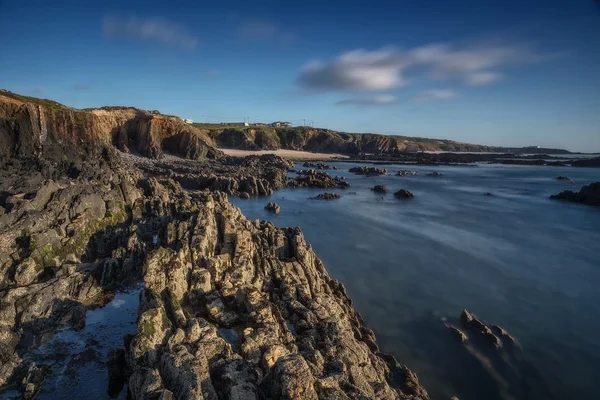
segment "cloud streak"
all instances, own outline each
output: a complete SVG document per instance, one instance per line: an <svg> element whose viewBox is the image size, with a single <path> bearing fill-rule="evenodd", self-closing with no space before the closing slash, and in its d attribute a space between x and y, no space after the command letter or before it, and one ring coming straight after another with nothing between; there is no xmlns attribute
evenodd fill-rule
<svg viewBox="0 0 600 400"><path fill-rule="evenodd" d="M358 97L344 99L337 102L336 105L345 105L366 106L389 105L398 102L398 98L394 96L390 95L379 95L381 96Z"/></svg>
<svg viewBox="0 0 600 400"><path fill-rule="evenodd" d="M196 48L198 44L198 38L194 35L183 25L161 18L154 17L146 18L140 18L135 16L127 17L113 16L105 16L102 23L102 30L104 37L114 39L122 39L135 40L158 43L186 50L192 50Z"/></svg>
<svg viewBox="0 0 600 400"><path fill-rule="evenodd" d="M452 90L448 89L442 89L438 90L432 90L420 92L415 95L410 100L415 103L420 103L434 100L438 100L451 99L457 96L456 92Z"/></svg>
<svg viewBox="0 0 600 400"><path fill-rule="evenodd" d="M434 44L403 50L393 47L387 47L377 50L355 50L344 53L327 62L315 61L308 63L301 70L296 82L304 89L313 92L344 91L379 92L391 90L405 86L410 82L407 76L416 71L425 72L427 78L436 81L454 81L473 86L489 85L503 78L503 70L510 67L542 61L548 58L528 44L507 44L489 43L484 45L475 45L464 47L459 47L446 44Z"/></svg>

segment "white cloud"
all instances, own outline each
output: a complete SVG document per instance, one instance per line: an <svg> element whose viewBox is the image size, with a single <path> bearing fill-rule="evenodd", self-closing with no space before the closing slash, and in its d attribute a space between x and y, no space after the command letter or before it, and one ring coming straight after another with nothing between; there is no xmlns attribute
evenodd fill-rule
<svg viewBox="0 0 600 400"><path fill-rule="evenodd" d="M448 89L440 89L438 90L432 90L420 92L413 96L411 99L412 102L419 103L434 100L441 100L454 98L457 95L455 91Z"/></svg>
<svg viewBox="0 0 600 400"><path fill-rule="evenodd" d="M336 103L338 105L386 105L395 103L398 101L397 97L390 95L381 95L379 96L359 97L349 98L341 100Z"/></svg>
<svg viewBox="0 0 600 400"><path fill-rule="evenodd" d="M394 48L384 48L376 51L355 50L341 55L328 64L314 61L306 65L302 70L298 80L301 85L310 90L325 91L331 90L348 91L384 91L400 87L406 84L401 75L402 70L407 66L405 58Z"/></svg>
<svg viewBox="0 0 600 400"><path fill-rule="evenodd" d="M198 44L198 38L194 35L183 25L161 18L140 18L133 16L128 18L116 16L106 16L103 20L102 30L105 37L110 38L123 38L147 41L151 41L181 48L187 50L192 50L196 48Z"/></svg>
<svg viewBox="0 0 600 400"><path fill-rule="evenodd" d="M524 44L503 44L491 43L486 45L474 45L461 48L445 44L432 44L407 50L402 50L392 47L387 47L374 51L356 50L345 53L325 63L313 61L303 67L298 78L298 83L305 89L311 91L386 91L407 85L406 75L415 70L424 71L429 78L435 80L454 80L470 85L486 85L498 81L503 75L501 70L507 67L545 60L546 56L540 55L532 46Z"/></svg>

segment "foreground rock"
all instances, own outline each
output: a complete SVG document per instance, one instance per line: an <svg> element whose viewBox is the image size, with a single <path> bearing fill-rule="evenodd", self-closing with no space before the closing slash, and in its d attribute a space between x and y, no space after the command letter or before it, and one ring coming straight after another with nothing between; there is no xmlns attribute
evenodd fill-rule
<svg viewBox="0 0 600 400"><path fill-rule="evenodd" d="M568 190L555 195L550 196L551 199L566 200L572 202L580 203L595 206L600 206L600 182L596 182L582 187L579 192L575 192Z"/></svg>
<svg viewBox="0 0 600 400"><path fill-rule="evenodd" d="M0 116L0 126L25 143L38 143L31 153L9 152L0 177L0 388L10 384L26 398L36 396L44 382L46 366L30 364L29 357L39 343L61 328L83 329L87 308L103 304L118 287L143 282L136 335L127 338L125 352L111 352L107 389L114 395L127 379L130 399L260 399L332 399L341 398L428 399L427 393L419 384L415 375L390 356L379 352L374 335L354 309L343 285L330 277L298 228L279 229L269 222L249 221L230 203L222 190L234 193L267 193L263 183L257 178L256 190L246 190L243 176L252 177L258 171L267 183L279 184L280 159L204 160L199 162L169 159L153 160L117 152L116 148L91 140L83 143L90 152L72 150L73 161L61 164L44 155L60 154L53 146L59 131L37 119L37 125L16 125ZM216 179L227 173L232 182L198 192L192 185L197 176L195 168L215 174ZM42 103L35 111L39 117L49 112ZM85 129L77 139L86 139Z"/></svg>
<svg viewBox="0 0 600 400"><path fill-rule="evenodd" d="M410 199L414 198L414 197L413 193L409 191L404 189L400 189L400 190L394 193L394 195L396 198L405 199Z"/></svg>
<svg viewBox="0 0 600 400"><path fill-rule="evenodd" d="M342 177L333 177L325 172L313 170L302 170L298 172L298 176L293 178L288 181L287 186L298 188L302 187L323 188L347 188L351 185L347 180Z"/></svg>
<svg viewBox="0 0 600 400"><path fill-rule="evenodd" d="M349 168L349 172L354 173L360 175L374 176L375 175L386 175L388 171L385 169L380 169L375 167L371 167L360 166L356 167Z"/></svg>
<svg viewBox="0 0 600 400"><path fill-rule="evenodd" d="M332 166L325 163L319 162L305 162L303 165L304 168L316 169L325 170L338 170L337 166Z"/></svg>
<svg viewBox="0 0 600 400"><path fill-rule="evenodd" d="M387 189L386 185L375 185L371 190L377 193L387 193Z"/></svg>
<svg viewBox="0 0 600 400"><path fill-rule="evenodd" d="M322 193L314 197L309 197L309 199L316 200L332 200L341 198L342 197L338 194L336 193L332 193L324 192L326 193Z"/></svg>
<svg viewBox="0 0 600 400"><path fill-rule="evenodd" d="M281 209L279 205L278 204L273 202L269 202L264 208L265 208L265 210L269 211L277 215L278 214L279 214Z"/></svg>

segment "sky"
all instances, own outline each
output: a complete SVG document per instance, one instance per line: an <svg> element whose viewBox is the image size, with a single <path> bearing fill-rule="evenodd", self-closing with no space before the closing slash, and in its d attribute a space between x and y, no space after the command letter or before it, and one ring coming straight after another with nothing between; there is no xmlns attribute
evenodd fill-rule
<svg viewBox="0 0 600 400"><path fill-rule="evenodd" d="M591 0L448 1L444 0L347 1L255 2L75 1L0 0L0 87L25 95L52 99L77 108L111 105L129 105L204 122L238 121L265 122L280 120L349 132L366 132L440 138L487 145L560 147L575 151L600 152L600 2Z"/></svg>

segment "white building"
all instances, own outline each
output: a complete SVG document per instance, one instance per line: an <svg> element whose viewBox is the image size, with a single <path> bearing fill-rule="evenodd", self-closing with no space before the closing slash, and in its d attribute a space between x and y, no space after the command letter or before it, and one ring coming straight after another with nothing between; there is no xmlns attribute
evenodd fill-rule
<svg viewBox="0 0 600 400"><path fill-rule="evenodd" d="M192 124L193 122L193 120L189 119L184 119L183 121L188 124Z"/></svg>

